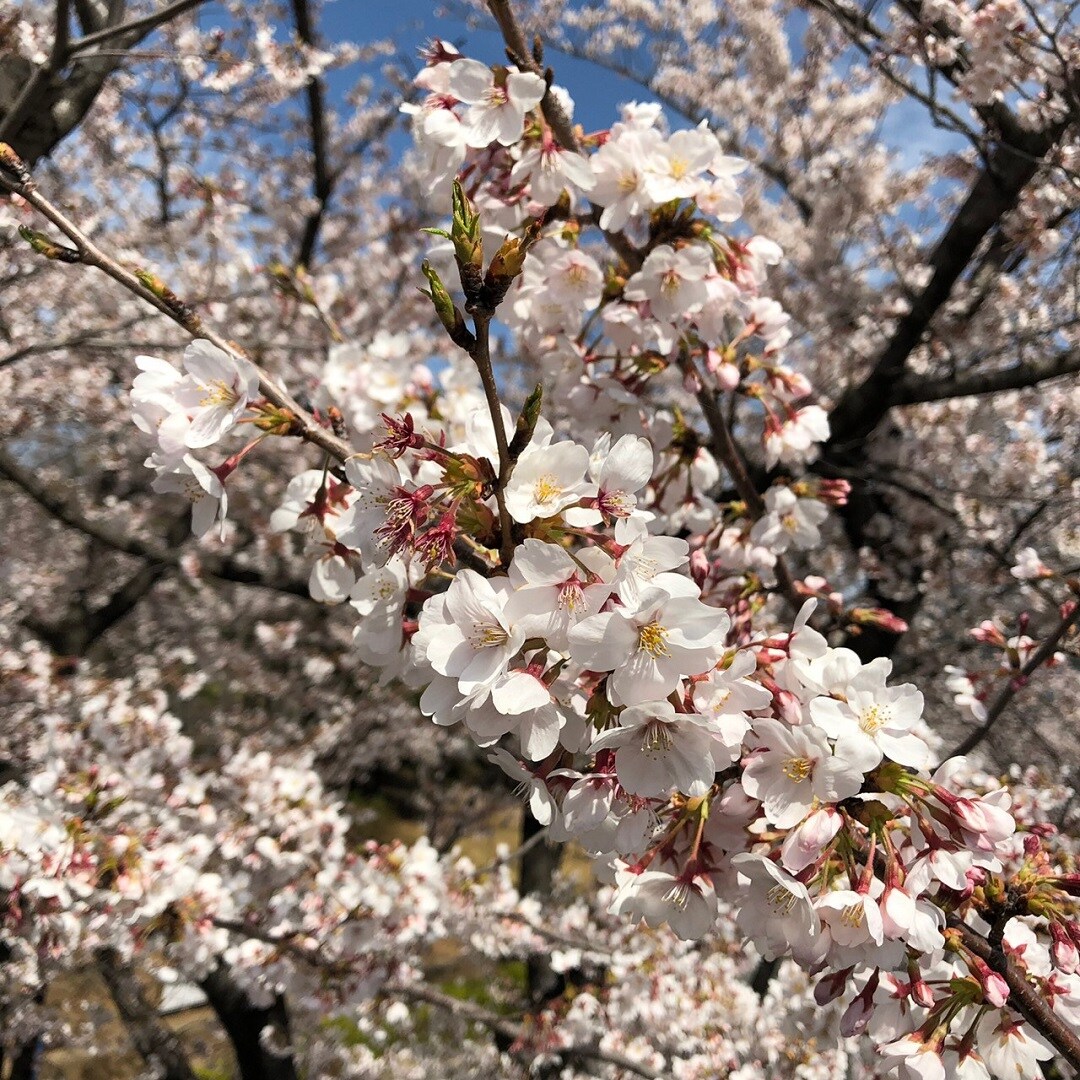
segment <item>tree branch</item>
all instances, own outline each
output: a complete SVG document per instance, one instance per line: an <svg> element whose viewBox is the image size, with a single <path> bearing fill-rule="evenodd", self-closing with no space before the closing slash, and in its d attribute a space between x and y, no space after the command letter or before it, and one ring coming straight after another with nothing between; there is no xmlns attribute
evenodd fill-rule
<svg viewBox="0 0 1080 1080"><path fill-rule="evenodd" d="M487 5L501 32L510 57L521 70L531 72L544 78L547 86L540 104L544 118L558 141L567 150L580 153L580 144L571 122L558 100L551 92L551 71L543 68L539 60L542 54L539 35L535 40L534 49L529 48L509 0L487 0ZM610 246L623 260L632 272L640 269L644 257L623 233L601 230ZM590 203L593 218L598 227L603 208Z"/></svg>
<svg viewBox="0 0 1080 1080"><path fill-rule="evenodd" d="M175 0L158 11L130 21L85 35L71 45L69 55L74 56L93 48L106 41L111 41L117 37L132 38L128 44L134 44L143 39L153 30L178 16L207 2L207 0Z"/></svg>
<svg viewBox="0 0 1080 1080"><path fill-rule="evenodd" d="M970 733L951 751L946 755L945 759L965 755L977 747L989 733L1017 692L1037 669L1052 656L1058 644L1071 628L1080 623L1080 602L1074 601L1072 610L1062 618L1051 633L1018 671L1012 673L987 710L986 716L980 725Z"/></svg>
<svg viewBox="0 0 1080 1080"><path fill-rule="evenodd" d="M197 1080L179 1039L162 1021L143 993L131 964L123 960L116 949L107 946L96 953L97 966L136 1049L145 1062L164 1080Z"/></svg>
<svg viewBox="0 0 1080 1080"><path fill-rule="evenodd" d="M180 566L183 553L176 548L162 547L116 530L109 526L89 519L29 470L17 462L7 451L0 447L0 475L18 487L52 517L71 528L117 552L145 560L164 569ZM239 564L231 556L213 557L200 556L200 567L203 574L233 583L255 586L290 595L305 597L309 595L306 584L299 581L270 581L257 571ZM184 527L183 539L188 537L187 512L180 521Z"/></svg>
<svg viewBox="0 0 1080 1080"><path fill-rule="evenodd" d="M409 1000L431 1004L465 1021L482 1025L511 1044L511 1053L520 1058L528 1058L528 1043L529 1033L527 1028L471 1002L456 998L423 984L389 983L385 989L387 994ZM615 1051L602 1050L598 1041L559 1047L544 1047L543 1052L567 1061L596 1062L611 1065L648 1080L659 1080L671 1074L656 1070Z"/></svg>
<svg viewBox="0 0 1080 1080"><path fill-rule="evenodd" d="M900 406L1029 388L1050 380L1077 373L1080 369L1080 348L1032 360L1023 360L1011 367L988 372L966 373L949 378L929 379L906 375L896 386L892 395L895 404Z"/></svg>
<svg viewBox="0 0 1080 1080"><path fill-rule="evenodd" d="M310 267L322 221L334 188L334 180L328 162L325 85L320 75L311 75L305 88L307 102L313 170L312 193L317 205L307 217L296 258L296 265ZM312 49L317 43L308 0L291 0L298 39L306 46Z"/></svg>
<svg viewBox="0 0 1080 1080"><path fill-rule="evenodd" d="M193 336L202 336L232 356L241 357L241 352L217 332L204 326L201 320L184 302L163 286L153 288L96 245L81 229L38 191L25 166L9 148L0 143L0 187L21 196L74 243L79 262L99 269L134 295L150 304ZM255 365L259 373L260 391L271 404L292 414L301 437L315 444L342 463L355 452L349 445L315 420L290 394L267 374Z"/></svg>
<svg viewBox="0 0 1080 1080"><path fill-rule="evenodd" d="M1075 1070L1080 1070L1080 1035L1049 1006L1045 999L1001 949L994 949L989 941L955 915L948 915L947 920L949 927L958 931L964 945L988 964L991 968L1005 979L1010 991L1009 1006L1019 1012L1038 1032L1044 1036Z"/></svg>

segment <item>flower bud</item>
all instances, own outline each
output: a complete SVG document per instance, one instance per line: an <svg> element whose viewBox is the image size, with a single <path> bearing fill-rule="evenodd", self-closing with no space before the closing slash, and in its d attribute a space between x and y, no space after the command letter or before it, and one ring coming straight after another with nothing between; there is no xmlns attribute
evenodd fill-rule
<svg viewBox="0 0 1080 1080"><path fill-rule="evenodd" d="M543 389L542 384L538 383L525 401L517 421L514 434L509 446L509 456L512 461L516 461L532 439L540 414L543 398Z"/></svg>
<svg viewBox="0 0 1080 1080"><path fill-rule="evenodd" d="M690 554L689 566L690 574L692 579L699 589L702 588L710 573L710 562L703 549L697 548Z"/></svg>
<svg viewBox="0 0 1080 1080"><path fill-rule="evenodd" d="M475 338L465 323L464 316L456 306L435 270L426 260L422 264L421 269L430 284L430 290L421 292L430 298L437 314L452 341L464 350L469 351L475 344Z"/></svg>
<svg viewBox="0 0 1080 1080"><path fill-rule="evenodd" d="M18 229L19 234L30 246L37 253L51 260L69 263L76 263L82 261L79 251L54 242L43 234L24 225L20 225Z"/></svg>
<svg viewBox="0 0 1080 1080"><path fill-rule="evenodd" d="M1054 921L1050 921L1049 928L1053 941L1051 952L1054 964L1059 970L1071 974L1075 973L1080 965L1080 953L1075 942L1064 926Z"/></svg>

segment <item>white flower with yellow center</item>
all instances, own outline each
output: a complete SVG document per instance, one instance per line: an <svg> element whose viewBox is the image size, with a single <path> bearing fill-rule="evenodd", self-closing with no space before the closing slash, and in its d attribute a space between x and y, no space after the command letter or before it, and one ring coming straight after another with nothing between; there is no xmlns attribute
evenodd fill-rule
<svg viewBox="0 0 1080 1080"><path fill-rule="evenodd" d="M836 802L856 794L862 786L864 774L880 760L857 745L833 754L823 730L807 725L793 728L773 718L756 719L747 744L759 746L759 750L747 763L741 779L742 786L748 795L762 801L766 819L779 828L790 828L799 824L817 804Z"/></svg>
<svg viewBox="0 0 1080 1080"><path fill-rule="evenodd" d="M506 673L509 660L520 650L525 641L523 632L509 623L502 611L511 587L506 579L487 580L474 571L466 569L458 572L446 593L431 597L425 603L419 617L419 629L412 639L413 650L418 659L425 661L439 674L457 678L460 693L483 699L492 686Z"/></svg>
<svg viewBox="0 0 1080 1080"><path fill-rule="evenodd" d="M666 922L674 933L683 940L695 940L704 936L712 927L716 919L718 906L713 883L707 875L684 875L677 877L667 872L651 869L636 873L621 866L616 873L617 890L608 910L611 914L635 917L654 927Z"/></svg>
<svg viewBox="0 0 1080 1080"><path fill-rule="evenodd" d="M357 579L349 595L350 604L362 618L354 630L354 643L361 658L367 663L378 665L386 664L403 646L402 617L409 586L407 570L404 561L395 555L382 567L377 568Z"/></svg>
<svg viewBox="0 0 1080 1080"><path fill-rule="evenodd" d="M884 937L884 924L878 903L868 895L851 890L837 890L828 893L817 901L815 906L822 924L835 944L847 948L862 946L870 942L880 947Z"/></svg>
<svg viewBox="0 0 1080 1080"><path fill-rule="evenodd" d="M707 672L722 655L731 620L726 612L703 604L695 596L673 596L661 589L647 589L640 595L640 607L633 609L621 608L585 619L569 632L571 658L589 670L612 673L608 681L608 696L614 704L636 704L660 700L676 689L682 677Z"/></svg>
<svg viewBox="0 0 1080 1080"><path fill-rule="evenodd" d="M560 546L529 537L516 550L507 576L516 590L507 600L506 616L524 631L526 638L543 638L552 649L567 651L569 630L580 621L597 613L611 594L610 580L614 575L613 559L597 548L587 548L572 554Z"/></svg>
<svg viewBox="0 0 1080 1080"><path fill-rule="evenodd" d="M188 375L178 391L178 402L186 407L191 418L191 425L186 434L186 445L191 448L205 447L217 442L232 429L250 401L258 396L259 380L257 371L250 362L231 355L204 339L198 339L190 344L185 351L183 363Z"/></svg>
<svg viewBox="0 0 1080 1080"><path fill-rule="evenodd" d="M620 783L631 794L643 796L667 796L673 789L693 798L704 795L712 785L716 769L711 752L713 740L704 718L693 714L677 714L669 701L660 700L627 708L619 715L619 726L603 732L590 745L590 754L605 749L615 749L615 764Z"/></svg>
<svg viewBox="0 0 1080 1080"><path fill-rule="evenodd" d="M675 199L692 198L702 186L704 172L709 169L718 155L719 145L716 137L705 124L698 128L678 131L671 135L648 160L645 187L650 197L658 204Z"/></svg>
<svg viewBox="0 0 1080 1080"><path fill-rule="evenodd" d="M673 322L701 308L709 296L704 280L714 269L712 257L704 247L693 245L677 250L668 245L661 245L652 250L639 271L630 278L624 290L624 298L633 301L648 301L653 315L658 319Z"/></svg>
<svg viewBox="0 0 1080 1080"><path fill-rule="evenodd" d="M595 493L595 485L586 482L585 477L589 462L588 450L574 442L562 442L550 445L530 447L523 454L515 466L505 491L505 501L508 513L516 521L523 524L535 520L556 516L565 508Z"/></svg>
<svg viewBox="0 0 1080 1080"><path fill-rule="evenodd" d="M750 678L756 670L756 658L750 650L733 653L727 667L714 669L707 678L695 684L692 692L695 709L711 721L717 742L713 752L718 762L735 762L741 755L742 742L751 725L749 712L768 708L772 702L772 693L760 683Z"/></svg>
<svg viewBox="0 0 1080 1080"><path fill-rule="evenodd" d="M758 854L745 853L732 857L731 862L739 877L741 906L737 915L737 925L751 940L765 959L776 959L790 952L801 962L814 959L819 950L820 923L805 886L770 860Z"/></svg>
<svg viewBox="0 0 1080 1080"><path fill-rule="evenodd" d="M523 133L525 113L539 104L546 90L544 79L534 73L513 71L503 68L493 69L474 59L464 58L451 63L448 74L448 91L460 101L470 106L463 118L467 146L484 149L493 142L508 146L518 141Z"/></svg>
<svg viewBox="0 0 1080 1080"><path fill-rule="evenodd" d="M911 683L892 687L884 685L892 664L879 662L863 668L853 677L837 698L817 697L809 705L811 719L831 738L837 740L838 753L841 746L858 746L860 754L878 764L883 756L902 765L922 769L929 760L929 747L923 739L911 732L911 727L921 718L924 697Z"/></svg>
<svg viewBox="0 0 1080 1080"><path fill-rule="evenodd" d="M600 228L618 231L623 228L630 219L652 208L656 204L646 189L647 175L643 163L660 150L663 141L661 135L655 129L632 129L619 125L608 140L590 160L596 181L590 197L593 202L605 208L600 220Z"/></svg>

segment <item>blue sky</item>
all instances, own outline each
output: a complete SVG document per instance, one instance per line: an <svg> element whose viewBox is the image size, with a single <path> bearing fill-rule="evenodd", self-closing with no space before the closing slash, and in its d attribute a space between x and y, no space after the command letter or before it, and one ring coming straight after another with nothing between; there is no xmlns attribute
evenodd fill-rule
<svg viewBox="0 0 1080 1080"><path fill-rule="evenodd" d="M467 54L488 63L505 61L505 47L492 21L489 28L471 28L466 24L464 8L449 15L443 7L428 0L328 0L322 11L322 32L327 39L345 39L360 42L384 38L395 40L403 55L413 56L428 39L438 37L450 41ZM554 67L558 83L567 88L576 101L575 117L588 130L607 128L612 122L613 106L619 102L643 98L645 92L632 82L604 71L587 62L553 53L546 59Z"/></svg>
<svg viewBox="0 0 1080 1080"><path fill-rule="evenodd" d="M319 30L324 40L348 40L363 43L379 39L393 40L402 56L412 58L426 41L437 36L452 42L468 54L491 64L506 58L502 39L491 20L472 18L480 26L469 26L468 18L476 12L463 3L443 4L426 0L325 0L319 16ZM575 101L575 118L587 131L608 128L615 117L615 108L620 102L648 99L648 92L635 83L592 64L551 50L547 59L555 70L558 83L568 89ZM934 128L924 107L908 100L894 109L879 132L884 142L900 153L902 164L911 166L927 153L962 147L964 140ZM360 72L354 67L327 72L331 103L336 105L354 84ZM205 27L229 21L221 6L211 3L201 9L200 20ZM798 55L801 25L798 19L791 25L793 54ZM404 150L408 141L403 132L390 140L396 150ZM673 126L680 126L686 121L668 113ZM279 37L286 38L293 28L282 26ZM528 0L520 0L522 10L527 10ZM853 62L862 63L862 57L852 56Z"/></svg>

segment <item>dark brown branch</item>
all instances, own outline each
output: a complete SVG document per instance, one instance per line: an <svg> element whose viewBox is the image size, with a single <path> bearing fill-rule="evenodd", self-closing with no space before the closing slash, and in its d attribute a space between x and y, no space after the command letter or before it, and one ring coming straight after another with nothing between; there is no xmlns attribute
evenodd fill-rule
<svg viewBox="0 0 1080 1080"><path fill-rule="evenodd" d="M696 394L712 437L710 444L714 454L727 470L752 519L757 520L765 514L766 508L764 500L751 477L719 404L717 392L704 387ZM805 598L798 590L789 568L782 556L777 556L775 571L781 591L795 612L799 610ZM690 375L700 383L700 377L691 360L687 359L686 367Z"/></svg>
<svg viewBox="0 0 1080 1080"><path fill-rule="evenodd" d="M131 38L131 44L143 40L151 31L182 14L207 2L207 0L175 0L158 11L130 21L85 35L71 45L68 55L76 55L107 41L112 41L116 38Z"/></svg>
<svg viewBox="0 0 1080 1080"><path fill-rule="evenodd" d="M102 948L96 953L97 966L136 1049L145 1062L164 1080L196 1080L179 1038L161 1020L157 1012L146 999L132 965L123 959L115 948Z"/></svg>
<svg viewBox="0 0 1080 1080"><path fill-rule="evenodd" d="M69 53L70 18L70 0L57 0L54 37L49 56L45 63L38 66L24 85L17 99L0 121L0 142L10 141L33 110L38 96L50 79L61 71L67 61Z"/></svg>
<svg viewBox="0 0 1080 1080"><path fill-rule="evenodd" d="M117 552L142 559L164 570L179 566L182 556L178 543L175 547L162 547L119 531L108 525L92 521L53 488L15 460L8 452L0 447L0 476L17 486L51 516L71 528ZM238 584L255 586L295 596L309 596L306 584L299 581L277 581L266 578L257 571L239 564L232 558L203 555L200 560L200 570L208 576ZM183 526L182 540L188 537L187 512L178 520Z"/></svg>
<svg viewBox="0 0 1080 1080"><path fill-rule="evenodd" d="M1024 133L1020 145L1002 144L989 151L987 163L926 262L932 271L931 278L900 321L863 382L845 391L830 415L831 435L827 449L829 457L840 457L849 446L858 446L869 436L896 402L896 388L905 375L906 364L912 352L919 346L933 319L949 297L985 237L1016 204L1022 191L1037 172L1043 156L1053 147L1065 130L1064 122L1040 132Z"/></svg>
<svg viewBox="0 0 1080 1080"><path fill-rule="evenodd" d="M495 495L499 514L501 535L500 556L504 566L509 566L514 550L511 519L506 508L504 491L513 467L503 419L502 410L490 354L490 331L491 315L479 312L474 315L475 339L470 353L479 374L490 414L498 451L499 467L495 488Z"/></svg>
<svg viewBox="0 0 1080 1080"><path fill-rule="evenodd" d="M199 984L227 1034L234 1049L241 1080L299 1080L291 1050L288 1016L284 1000L280 997L268 1009L254 1006L243 989L233 978L226 967L220 963ZM272 1038L266 1038L263 1031L269 1027L273 1032ZM280 1040L285 1043L279 1050L276 1045Z"/></svg>
<svg viewBox="0 0 1080 1080"><path fill-rule="evenodd" d="M313 75L308 79L305 89L307 103L312 159L312 194L316 202L316 208L307 216L296 258L296 265L310 267L323 219L334 188L334 182L328 159L325 85L321 76ZM308 0L291 0L298 40L311 49L316 46L316 36Z"/></svg>
<svg viewBox="0 0 1080 1080"><path fill-rule="evenodd" d="M503 36L508 54L521 70L533 72L546 80L547 87L540 105L544 118L561 146L572 152L580 152L580 144L571 122L558 100L551 91L550 71L545 71L537 57L540 49L538 36L536 49L530 49L514 13L510 0L487 0L487 5ZM623 260L632 272L640 269L644 257L623 233L602 230L609 245ZM603 209L592 204L592 216L598 226Z"/></svg>
<svg viewBox="0 0 1080 1080"><path fill-rule="evenodd" d="M929 379L905 376L894 389L892 396L896 405L906 405L1030 388L1047 381L1080 372L1080 348L1032 360L1023 360L1011 367L988 372L976 372L963 374L950 378Z"/></svg>
<svg viewBox="0 0 1080 1080"><path fill-rule="evenodd" d="M1019 1012L1031 1026L1048 1040L1074 1070L1080 1070L1080 1035L1051 1008L1043 996L1007 956L999 949L995 949L987 939L954 915L948 917L948 926L958 931L964 945L1005 979L1010 991L1009 1006Z"/></svg>
<svg viewBox="0 0 1080 1080"><path fill-rule="evenodd" d="M1011 673L1006 684L988 707L986 716L980 725L946 755L946 759L967 754L977 747L989 733L1023 684L1036 670L1052 656L1063 637L1080 622L1080 602L1076 602L1071 612L1060 620L1055 628L1017 672Z"/></svg>
<svg viewBox="0 0 1080 1080"><path fill-rule="evenodd" d="M135 46L160 25L198 6L206 0L177 0L154 13L123 23L126 2L115 0L107 6L82 0L74 0L75 11L86 34L75 41L70 41L70 0L57 0L57 28L49 58L43 65L33 65L28 59L12 54L0 59L0 100L14 98L11 108L0 115L0 142L9 142L31 165L49 152L81 122L108 79ZM98 48L108 42L109 49Z"/></svg>

